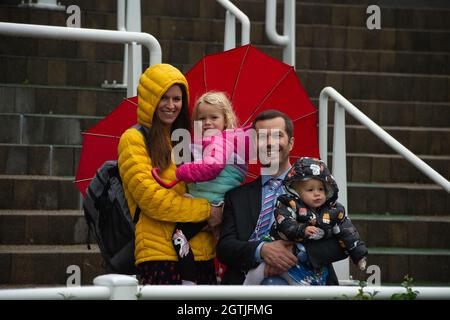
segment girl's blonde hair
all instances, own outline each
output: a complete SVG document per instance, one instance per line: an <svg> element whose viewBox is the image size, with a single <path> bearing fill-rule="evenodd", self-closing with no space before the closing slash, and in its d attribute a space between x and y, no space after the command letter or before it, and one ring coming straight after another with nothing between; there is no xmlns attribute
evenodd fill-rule
<svg viewBox="0 0 450 320"><path fill-rule="evenodd" d="M233 109L232 105L226 93L218 91L210 91L205 93L199 98L198 98L196 102L193 110L192 117L193 121L198 120L198 108L201 103L204 103L212 105L216 107L223 112L225 120L225 129L232 129L237 128L237 123L238 121Z"/></svg>

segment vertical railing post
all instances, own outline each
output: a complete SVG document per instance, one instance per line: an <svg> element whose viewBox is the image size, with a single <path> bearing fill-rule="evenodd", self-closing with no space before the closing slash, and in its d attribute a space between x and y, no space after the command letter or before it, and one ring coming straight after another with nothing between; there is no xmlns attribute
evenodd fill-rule
<svg viewBox="0 0 450 320"><path fill-rule="evenodd" d="M117 0L117 12L118 30L121 31L126 31L126 1L128 0ZM122 84L127 87L128 67L128 44L125 44L124 47L123 71Z"/></svg>
<svg viewBox="0 0 450 320"><path fill-rule="evenodd" d="M136 52L137 48L137 43L133 42L127 45L128 49L128 58L129 56L127 67L128 70L127 75L127 97L132 97L137 95L137 87L139 79L140 73L137 73L137 69L136 64L138 64L137 56Z"/></svg>
<svg viewBox="0 0 450 320"><path fill-rule="evenodd" d="M241 44L242 46L250 43L250 20L241 10L228 0L215 0L220 4L227 10L226 12L224 42L224 51L235 48L236 46L236 17L241 23Z"/></svg>
<svg viewBox="0 0 450 320"><path fill-rule="evenodd" d="M133 67L133 69L128 72L129 76L127 82L127 92L131 93L128 97L137 95L137 85L139 78L142 73L142 46L135 43L127 46L131 47L135 47L128 51L128 59L135 62L128 64L128 68ZM126 19L126 25L127 31L136 32L141 32L141 0L127 0ZM130 80L130 76L132 77Z"/></svg>
<svg viewBox="0 0 450 320"><path fill-rule="evenodd" d="M236 47L236 24L235 17L228 9L226 12L225 26L224 45L224 51L232 49Z"/></svg>
<svg viewBox="0 0 450 320"><path fill-rule="evenodd" d="M319 98L319 146L320 158L328 164L328 135L327 137L328 131L328 96L322 91Z"/></svg>
<svg viewBox="0 0 450 320"><path fill-rule="evenodd" d="M334 115L333 151L332 158L332 171L339 188L339 201L346 209L348 215L347 196L347 181L346 158L345 121L345 112L344 108L340 107L338 102L335 102ZM319 150L321 159L327 163L328 149L328 94L322 91L319 98ZM340 281L350 281L349 258L333 263L334 268L337 276Z"/></svg>
<svg viewBox="0 0 450 320"><path fill-rule="evenodd" d="M295 4L295 0L284 0L284 35L279 35L276 29L276 12L277 0L266 0L266 21L265 28L267 36L271 42L284 47L283 52L283 61L286 63L292 65L295 69L295 23L296 25L295 12L296 8Z"/></svg>

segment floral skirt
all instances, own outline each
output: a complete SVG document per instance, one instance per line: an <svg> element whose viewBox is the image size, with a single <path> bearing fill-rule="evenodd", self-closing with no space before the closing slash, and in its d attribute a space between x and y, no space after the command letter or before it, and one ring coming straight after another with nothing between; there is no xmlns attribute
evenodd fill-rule
<svg viewBox="0 0 450 320"><path fill-rule="evenodd" d="M137 267L137 271L140 283L143 285L181 285L181 278L178 269L178 263L174 261L149 261L141 263ZM216 285L217 283L214 260L207 261L195 261L196 273L196 283L206 285Z"/></svg>

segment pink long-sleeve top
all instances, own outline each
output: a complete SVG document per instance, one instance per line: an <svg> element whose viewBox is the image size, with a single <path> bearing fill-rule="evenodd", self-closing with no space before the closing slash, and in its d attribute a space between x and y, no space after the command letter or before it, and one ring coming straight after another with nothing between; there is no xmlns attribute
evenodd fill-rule
<svg viewBox="0 0 450 320"><path fill-rule="evenodd" d="M203 137L201 141L193 143L194 162L186 163L177 168L176 173L176 178L187 183L209 181L215 179L225 167L227 164L236 165L244 165L252 156L251 147L251 137L249 134L250 125L242 128L224 130L216 135Z"/></svg>

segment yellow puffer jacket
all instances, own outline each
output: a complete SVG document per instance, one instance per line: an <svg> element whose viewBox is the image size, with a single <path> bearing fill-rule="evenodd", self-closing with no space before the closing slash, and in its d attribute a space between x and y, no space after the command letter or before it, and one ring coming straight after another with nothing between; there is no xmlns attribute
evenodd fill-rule
<svg viewBox="0 0 450 320"><path fill-rule="evenodd" d="M166 189L160 186L153 178L151 173L152 163L147 151L144 138L137 129L130 128L121 136L118 148L118 163L127 201L131 212L134 213L137 205L141 208L140 218L136 227L135 255L136 265L146 261L177 261L177 256L172 244L171 238L176 222L200 222L209 218L210 212L210 206L207 200L188 198L182 195L187 192L185 184L181 182L171 189ZM166 64L158 64L147 69L140 79L140 83L138 87L138 123L149 128L157 105L165 92L174 84L179 83L188 88L186 79L178 69ZM190 244L197 262L213 259L215 255L215 243L212 234L208 232L202 232L191 239ZM172 163L167 169L160 173L161 177L167 181L175 179L176 165Z"/></svg>

